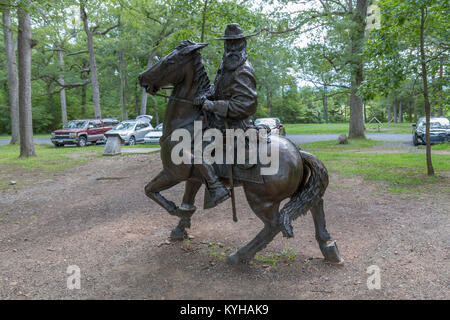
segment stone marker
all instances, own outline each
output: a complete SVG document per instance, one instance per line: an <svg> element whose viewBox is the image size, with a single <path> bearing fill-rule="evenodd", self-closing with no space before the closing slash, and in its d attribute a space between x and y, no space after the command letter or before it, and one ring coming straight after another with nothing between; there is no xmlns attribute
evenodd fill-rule
<svg viewBox="0 0 450 320"><path fill-rule="evenodd" d="M111 156L120 155L121 153L121 145L124 144L124 140L122 139L118 133L109 133L107 132L104 134L107 139L105 146L103 155L106 156Z"/></svg>
<svg viewBox="0 0 450 320"><path fill-rule="evenodd" d="M338 138L339 144L348 144L348 138L346 134L341 134Z"/></svg>

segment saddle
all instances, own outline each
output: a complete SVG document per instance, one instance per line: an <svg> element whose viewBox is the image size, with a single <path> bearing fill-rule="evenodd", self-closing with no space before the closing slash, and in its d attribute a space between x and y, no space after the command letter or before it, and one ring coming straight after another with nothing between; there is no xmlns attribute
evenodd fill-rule
<svg viewBox="0 0 450 320"><path fill-rule="evenodd" d="M256 148L250 148L250 138L245 135L244 151L237 149L238 144L235 138L233 147L234 149L234 159L233 164L226 164L226 152L224 152L222 164L214 163L212 164L215 172L218 177L230 181L230 165L233 178L233 186L243 182L250 182L259 184L263 184L266 182L264 176L260 174L262 165L259 158L259 148L262 143L267 144L267 149L269 149L270 139L269 135L270 129L264 128L268 131L267 136L260 136L258 130L261 128L252 126L246 129L256 129ZM214 206L214 204L210 197L208 190L205 187L204 205L204 209L208 209ZM245 153L244 163L238 163L238 153ZM256 152L256 157L254 154L251 163L250 161L251 157L251 152ZM226 151L226 142L224 142L224 148Z"/></svg>

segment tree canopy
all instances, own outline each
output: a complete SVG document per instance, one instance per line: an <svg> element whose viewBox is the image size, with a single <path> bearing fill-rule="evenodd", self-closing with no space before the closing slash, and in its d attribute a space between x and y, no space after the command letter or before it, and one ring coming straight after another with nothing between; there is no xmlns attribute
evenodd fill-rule
<svg viewBox="0 0 450 320"><path fill-rule="evenodd" d="M426 8L425 54L430 95L431 113L449 115L448 82L448 1L406 1L384 0L375 2L382 12L380 27L368 31L366 13L373 1L347 0L290 1L286 0L253 2L241 0L72 0L50 1L32 1L26 9L31 18L32 46L31 95L34 132L48 132L59 127L68 119L95 117L101 111L101 117L133 118L139 114L146 113L155 116L153 122L162 121L166 103L164 98L147 96L139 86L137 78L140 73L175 47L183 39L210 43L202 52L209 76L213 79L223 54L223 42L214 40L222 35L226 25L238 21L246 34L258 33L248 40L249 59L255 70L258 88L258 110L256 116L274 116L287 123L328 122L355 121L354 136L364 135L361 117L374 118L384 121L413 121L425 113L421 62L418 45L420 36L420 7ZM9 85L7 70L3 67L0 71L0 133L11 133ZM10 11L14 42L17 42L18 17L16 9L22 1L2 1L1 12ZM6 54L0 54L0 63L6 66ZM1 52L6 52L3 41L0 45Z"/></svg>

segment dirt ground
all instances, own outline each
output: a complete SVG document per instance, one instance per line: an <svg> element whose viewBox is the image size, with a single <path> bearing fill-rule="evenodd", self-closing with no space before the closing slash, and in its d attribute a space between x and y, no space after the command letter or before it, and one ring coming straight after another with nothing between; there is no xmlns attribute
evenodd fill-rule
<svg viewBox="0 0 450 320"><path fill-rule="evenodd" d="M287 240L280 235L261 253L264 257L248 265L230 266L225 263L224 255L237 249L253 238L262 226L247 204L241 189L237 190L238 223L233 223L230 200L209 211L202 210L203 190L199 193L196 205L198 209L192 220L191 241L169 242L168 237L177 220L146 197L143 191L145 185L162 167L157 153L146 155L132 155L110 158L98 158L81 167L42 177L39 182L0 192L0 299L7 299L449 299L450 269L449 213L450 195L441 193L423 194L416 199L384 192L381 183L370 183L355 179L342 179L330 173L330 185L324 197L328 229L337 243L346 263L338 266L325 263L314 237L312 215L302 216L293 223L295 238ZM67 267L77 265L81 273L81 289L68 290L67 285ZM381 289L369 290L367 267L377 265L381 271ZM185 186L181 184L163 194L179 203ZM274 263L268 260L271 254L279 254ZM96 180L105 177L114 177L122 179ZM289 257L281 252L297 252Z"/></svg>

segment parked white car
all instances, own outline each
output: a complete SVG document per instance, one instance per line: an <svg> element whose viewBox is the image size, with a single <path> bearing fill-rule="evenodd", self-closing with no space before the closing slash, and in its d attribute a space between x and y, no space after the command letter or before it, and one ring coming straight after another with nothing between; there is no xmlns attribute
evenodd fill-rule
<svg viewBox="0 0 450 320"><path fill-rule="evenodd" d="M150 123L153 117L149 115L140 115L136 117L136 121L146 122Z"/></svg>
<svg viewBox="0 0 450 320"><path fill-rule="evenodd" d="M144 138L144 143L147 144L159 144L160 137L162 136L163 132L162 133L163 127L163 123L161 123L148 133Z"/></svg>
<svg viewBox="0 0 450 320"><path fill-rule="evenodd" d="M277 134L282 136L286 136L286 130L282 124L279 118L259 118L254 121L254 125L259 126L264 125L270 128L272 134Z"/></svg>

